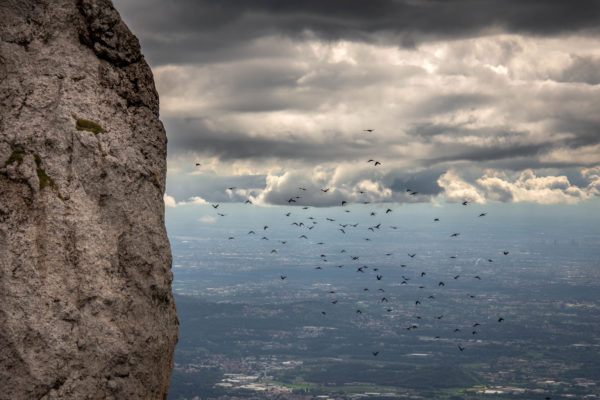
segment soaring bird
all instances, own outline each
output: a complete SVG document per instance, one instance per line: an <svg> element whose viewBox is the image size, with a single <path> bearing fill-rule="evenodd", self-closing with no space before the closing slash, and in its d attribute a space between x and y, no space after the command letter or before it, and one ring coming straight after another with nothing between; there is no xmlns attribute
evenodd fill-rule
<svg viewBox="0 0 600 400"><path fill-rule="evenodd" d="M454 233L449 236L451 237L457 237L461 234L459 233Z"/></svg>
<svg viewBox="0 0 600 400"><path fill-rule="evenodd" d="M201 163L195 163L196 166L201 166Z"/></svg>
<svg viewBox="0 0 600 400"><path fill-rule="evenodd" d="M375 161L374 166L377 166L382 164L378 161Z"/></svg>
<svg viewBox="0 0 600 400"><path fill-rule="evenodd" d="M359 256L351 256L351 259L354 260L359 260Z"/></svg>
<svg viewBox="0 0 600 400"><path fill-rule="evenodd" d="M286 275L282 275L280 276L281 280L284 280L288 277Z"/></svg>
<svg viewBox="0 0 600 400"><path fill-rule="evenodd" d="M263 228L263 230L269 229L268 228L268 227L266 224Z"/></svg>
<svg viewBox="0 0 600 400"><path fill-rule="evenodd" d="M329 188L324 188L326 189L321 189L322 192L327 193L329 190Z"/></svg>
<svg viewBox="0 0 600 400"><path fill-rule="evenodd" d="M326 315L326 312L324 311L321 312L322 315Z"/></svg>
<svg viewBox="0 0 600 400"><path fill-rule="evenodd" d="M211 206L215 209L217 209L219 206L219 204L211 204Z"/></svg>
<svg viewBox="0 0 600 400"><path fill-rule="evenodd" d="M216 214L222 217L223 217L227 214L220 213L218 213Z"/></svg>
<svg viewBox="0 0 600 400"><path fill-rule="evenodd" d="M438 286L445 286L445 283L443 282L439 282Z"/></svg>
<svg viewBox="0 0 600 400"><path fill-rule="evenodd" d="M426 272L421 272L420 276L422 277L426 275Z"/></svg>
<svg viewBox="0 0 600 400"><path fill-rule="evenodd" d="M344 229L340 228L337 230L340 230L344 235L346 233Z"/></svg>
<svg viewBox="0 0 600 400"><path fill-rule="evenodd" d="M305 235L300 235L299 238L301 238L308 239Z"/></svg>
<svg viewBox="0 0 600 400"><path fill-rule="evenodd" d="M375 351L377 352L372 352L373 356L377 356L379 353L379 351Z"/></svg>
<svg viewBox="0 0 600 400"><path fill-rule="evenodd" d="M469 203L470 202L466 200L462 202L463 207L464 206L467 206Z"/></svg>
<svg viewBox="0 0 600 400"><path fill-rule="evenodd" d="M434 222L438 222L441 220L438 218L434 218Z"/></svg>
<svg viewBox="0 0 600 400"><path fill-rule="evenodd" d="M338 300L334 300L330 302L333 304L337 304L338 302Z"/></svg>
<svg viewBox="0 0 600 400"><path fill-rule="evenodd" d="M307 189L303 187L299 187L299 191L300 190L306 191Z"/></svg>
<svg viewBox="0 0 600 400"><path fill-rule="evenodd" d="M291 197L288 201L288 203L296 202L296 200L292 198Z"/></svg>
<svg viewBox="0 0 600 400"><path fill-rule="evenodd" d="M482 280L481 279L481 277L477 276L475 276L474 279Z"/></svg>
<svg viewBox="0 0 600 400"><path fill-rule="evenodd" d="M272 251L271 249L271 254L276 254L277 252L277 250L273 249Z"/></svg>
<svg viewBox="0 0 600 400"><path fill-rule="evenodd" d="M343 207L346 203L347 205L347 201L342 201L341 204Z"/></svg>
<svg viewBox="0 0 600 400"><path fill-rule="evenodd" d="M479 217L483 217L487 215L487 212L486 212L479 214Z"/></svg>
<svg viewBox="0 0 600 400"><path fill-rule="evenodd" d="M247 199L245 202L245 204L253 204L251 200Z"/></svg>
<svg viewBox="0 0 600 400"><path fill-rule="evenodd" d="M386 215L387 214L393 211L393 210L388 208L386 211Z"/></svg>
<svg viewBox="0 0 600 400"><path fill-rule="evenodd" d="M235 187L230 187L227 189L232 191L237 188Z"/></svg>
<svg viewBox="0 0 600 400"><path fill-rule="evenodd" d="M291 215L291 212L289 212L284 215L288 217Z"/></svg>
<svg viewBox="0 0 600 400"><path fill-rule="evenodd" d="M511 252L507 251L503 251L504 256L505 255L507 255Z"/></svg>
<svg viewBox="0 0 600 400"><path fill-rule="evenodd" d="M461 347L459 344L458 347L461 352L465 350L465 347Z"/></svg>
<svg viewBox="0 0 600 400"><path fill-rule="evenodd" d="M416 255L416 253L410 254L412 253L408 253L408 256L412 258L414 258Z"/></svg>
<svg viewBox="0 0 600 400"><path fill-rule="evenodd" d="M382 275L378 275L376 276L377 280L381 280L383 276Z"/></svg>
<svg viewBox="0 0 600 400"><path fill-rule="evenodd" d="M388 302L388 299L385 297L384 296L381 300L382 304L384 302Z"/></svg>
<svg viewBox="0 0 600 400"><path fill-rule="evenodd" d="M421 303L418 299L416 302L415 300L415 305L420 305Z"/></svg>
<svg viewBox="0 0 600 400"><path fill-rule="evenodd" d="M504 320L503 316L502 318L501 316L498 320L498 322L503 322Z"/></svg>
<svg viewBox="0 0 600 400"><path fill-rule="evenodd" d="M369 132L369 133L374 131L374 129L366 129L362 131L365 132Z"/></svg>
<svg viewBox="0 0 600 400"><path fill-rule="evenodd" d="M356 313L361 314L362 314L362 312L359 308L358 310L357 308Z"/></svg>

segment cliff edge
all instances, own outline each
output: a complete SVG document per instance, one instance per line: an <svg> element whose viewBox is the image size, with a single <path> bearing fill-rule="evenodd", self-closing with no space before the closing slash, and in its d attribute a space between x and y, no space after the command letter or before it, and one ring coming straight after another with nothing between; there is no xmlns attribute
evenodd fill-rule
<svg viewBox="0 0 600 400"><path fill-rule="evenodd" d="M151 71L140 52L138 40L128 29L109 0L7 0L0 2L0 399L163 399L167 397L178 324L171 288L171 254L165 228L163 198L166 168L166 134L158 116L158 99Z"/></svg>

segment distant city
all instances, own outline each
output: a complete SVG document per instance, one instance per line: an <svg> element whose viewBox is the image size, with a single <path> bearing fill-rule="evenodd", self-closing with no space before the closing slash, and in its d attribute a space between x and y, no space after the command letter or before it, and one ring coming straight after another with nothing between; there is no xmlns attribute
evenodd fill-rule
<svg viewBox="0 0 600 400"><path fill-rule="evenodd" d="M225 215L206 225L198 220L217 213L208 206L193 206L168 210L167 223L173 254L174 290L181 327L169 399L482 399L567 399L600 398L600 279L599 215L585 216L585 209L531 206L491 205L398 206L386 215L384 206L342 208L256 207L225 203L218 210Z"/></svg>

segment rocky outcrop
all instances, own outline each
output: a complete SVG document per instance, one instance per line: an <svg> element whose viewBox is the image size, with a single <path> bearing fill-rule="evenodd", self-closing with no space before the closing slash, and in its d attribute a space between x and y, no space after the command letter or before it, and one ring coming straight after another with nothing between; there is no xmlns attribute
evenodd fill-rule
<svg viewBox="0 0 600 400"><path fill-rule="evenodd" d="M166 166L166 135L158 116L158 100L151 71L140 52L139 42L122 21L109 0L5 0L0 3L0 399L163 399L167 396L178 323L171 288L171 253L165 229L163 200Z"/></svg>

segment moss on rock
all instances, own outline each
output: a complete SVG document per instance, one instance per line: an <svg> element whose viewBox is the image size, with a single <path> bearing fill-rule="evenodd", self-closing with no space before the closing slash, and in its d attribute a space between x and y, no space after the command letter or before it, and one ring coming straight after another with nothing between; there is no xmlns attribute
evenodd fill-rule
<svg viewBox="0 0 600 400"><path fill-rule="evenodd" d="M73 119L74 118L76 122L75 126L77 130L83 130L92 132L96 134L98 133L102 133L106 132L102 126L97 123L87 119L79 118L76 115L72 114Z"/></svg>

